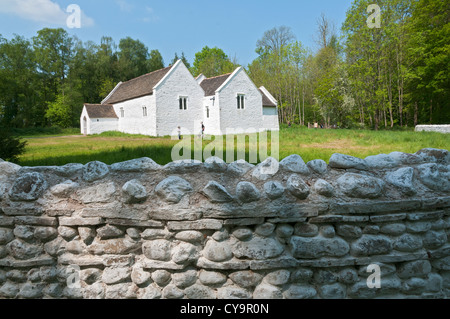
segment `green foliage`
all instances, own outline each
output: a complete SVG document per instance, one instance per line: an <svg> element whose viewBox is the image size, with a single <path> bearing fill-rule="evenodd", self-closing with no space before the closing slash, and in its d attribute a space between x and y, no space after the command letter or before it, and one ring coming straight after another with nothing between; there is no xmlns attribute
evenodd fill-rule
<svg viewBox="0 0 450 319"><path fill-rule="evenodd" d="M195 58L193 65L191 69L191 73L195 76L202 74L209 78L212 77L222 75L228 73L233 72L237 65L235 65L225 53L223 50L216 47L212 48L205 46L200 52L196 53Z"/></svg>
<svg viewBox="0 0 450 319"><path fill-rule="evenodd" d="M59 94L54 102L50 102L47 109L46 114L46 118L50 121L51 125L58 126L64 128L71 127L71 108L68 102L69 102L65 95Z"/></svg>
<svg viewBox="0 0 450 319"><path fill-rule="evenodd" d="M22 141L18 138L14 137L8 129L4 128L0 128L0 158L6 161L14 162L18 162L18 157L25 152L25 148L27 143Z"/></svg>

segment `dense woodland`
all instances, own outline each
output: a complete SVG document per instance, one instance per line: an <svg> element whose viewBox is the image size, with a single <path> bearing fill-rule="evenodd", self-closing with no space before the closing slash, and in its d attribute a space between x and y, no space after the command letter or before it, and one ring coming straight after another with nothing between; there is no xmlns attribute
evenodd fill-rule
<svg viewBox="0 0 450 319"><path fill-rule="evenodd" d="M329 127L334 126L346 128L370 128L374 129L413 126L417 124L450 124L450 2L443 0L355 0L348 10L346 21L338 28L325 15L317 18L316 48L307 48L298 41L291 28L283 26L268 30L256 43L257 58L245 68L257 86L263 85L279 100L281 122L306 125L315 121ZM182 52L171 61L164 61L159 51L147 48L140 40L129 38L121 39L118 44L111 37L103 37L99 43L85 42L71 36L63 29L42 29L31 40L18 36L8 40L0 36L0 126L20 128L57 126L62 127L78 127L83 102L99 103L118 83L164 67L181 58L195 76L202 73L209 77L231 72L239 64L237 58L231 58L222 49L205 47L197 53L191 65ZM366 8L376 2L381 8L381 28L369 28L367 22L370 13Z"/></svg>

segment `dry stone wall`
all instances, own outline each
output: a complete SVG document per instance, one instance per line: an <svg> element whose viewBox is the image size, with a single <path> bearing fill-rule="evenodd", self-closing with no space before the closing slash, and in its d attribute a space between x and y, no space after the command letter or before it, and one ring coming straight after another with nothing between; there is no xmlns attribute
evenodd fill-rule
<svg viewBox="0 0 450 319"><path fill-rule="evenodd" d="M218 299L245 298L402 298L406 297L443 298L450 296L450 246L448 242L450 223L450 154L445 150L426 149L414 154L394 153L361 159L339 154L333 155L328 165L321 159L305 163L299 155L290 156L279 163L271 157L256 167L241 160L228 165L216 157L204 162L175 162L162 167L147 158L111 165L95 162L85 165L71 164L60 167L23 167L0 161L0 298L167 298ZM381 288L370 289L367 284L368 266L374 264L381 266ZM275 174L264 168L279 166Z"/></svg>

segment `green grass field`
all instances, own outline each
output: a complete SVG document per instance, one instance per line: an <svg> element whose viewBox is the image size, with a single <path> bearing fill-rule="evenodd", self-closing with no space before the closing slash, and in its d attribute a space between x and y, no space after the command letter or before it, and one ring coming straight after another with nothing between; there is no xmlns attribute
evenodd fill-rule
<svg viewBox="0 0 450 319"><path fill-rule="evenodd" d="M174 141L169 137L159 138L110 132L95 136L89 136L73 135L78 131L72 130L70 136L48 136L48 134L40 134L24 138L27 142L26 153L21 156L19 164L23 166L39 166L62 165L69 163L86 163L96 160L109 164L142 157L149 157L162 165L172 162L171 155L172 148L180 141ZM324 159L327 163L333 153L341 153L363 158L369 156L383 153L388 154L395 151L414 153L424 148L450 149L450 135L446 134L405 131L384 131L354 130L318 130L295 127L289 128L283 127L280 133L280 160L292 154L300 154L305 162L315 159ZM204 148L210 142L204 141ZM245 160L249 160L248 153Z"/></svg>

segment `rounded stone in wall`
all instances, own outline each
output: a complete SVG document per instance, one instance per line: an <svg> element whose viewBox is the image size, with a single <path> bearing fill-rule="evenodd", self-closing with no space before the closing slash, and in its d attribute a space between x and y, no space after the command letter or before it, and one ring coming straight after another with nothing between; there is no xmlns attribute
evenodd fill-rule
<svg viewBox="0 0 450 319"><path fill-rule="evenodd" d="M275 181L270 181L264 184L264 190L266 194L269 199L274 200L279 198L282 197L285 191L285 189L283 185L279 182Z"/></svg>
<svg viewBox="0 0 450 319"><path fill-rule="evenodd" d="M253 299L283 299L283 295L280 289L279 288L269 284L264 284L264 283L255 288L255 289L253 293Z"/></svg>
<svg viewBox="0 0 450 319"><path fill-rule="evenodd" d="M218 242L214 240L209 240L206 244L203 251L203 256L209 260L215 262L221 262L226 261L231 259L233 255L231 247L229 243L227 242Z"/></svg>
<svg viewBox="0 0 450 319"><path fill-rule="evenodd" d="M202 269L199 273L199 279L202 284L209 286L213 286L220 285L226 282L227 278L224 274L217 272L211 271L207 271Z"/></svg>
<svg viewBox="0 0 450 319"><path fill-rule="evenodd" d="M261 195L259 191L254 184L247 182L241 182L237 185L236 190L236 195L239 200L244 203L249 203L257 201L261 198Z"/></svg>
<svg viewBox="0 0 450 319"><path fill-rule="evenodd" d="M177 287L181 289L183 289L193 285L197 280L197 271L195 270L190 270L180 273L174 273L172 276L172 283Z"/></svg>
<svg viewBox="0 0 450 319"><path fill-rule="evenodd" d="M94 161L85 165L83 169L83 179L88 182L92 182L103 178L107 175L109 174L109 166L104 163L98 161Z"/></svg>
<svg viewBox="0 0 450 319"><path fill-rule="evenodd" d="M170 254L171 242L166 240L159 240L147 241L142 244L142 250L144 255L148 258L152 260L164 261L168 261L170 258Z"/></svg>
<svg viewBox="0 0 450 319"><path fill-rule="evenodd" d="M290 193L297 198L301 200L303 200L307 199L310 193L310 189L309 187L300 176L299 176L295 174L291 176L290 177L287 182L287 188Z"/></svg>
<svg viewBox="0 0 450 319"><path fill-rule="evenodd" d="M181 200L188 192L192 191L192 187L190 183L183 179L176 176L172 176L167 178L157 185L155 189L155 193L162 199L167 202L175 204L179 203Z"/></svg>
<svg viewBox="0 0 450 319"><path fill-rule="evenodd" d="M241 287L246 288L256 287L263 279L263 276L255 272L251 271L239 271L233 273L229 275L229 278L235 283Z"/></svg>
<svg viewBox="0 0 450 319"><path fill-rule="evenodd" d="M151 275L152 280L161 287L165 286L170 282L171 278L171 273L166 270L155 270Z"/></svg>
<svg viewBox="0 0 450 319"><path fill-rule="evenodd" d="M9 193L9 196L12 201L34 201L41 197L48 185L42 174L34 172L32 173L27 173L19 177L14 183Z"/></svg>

